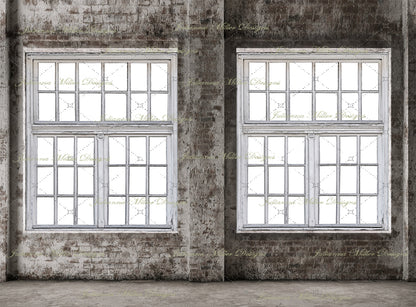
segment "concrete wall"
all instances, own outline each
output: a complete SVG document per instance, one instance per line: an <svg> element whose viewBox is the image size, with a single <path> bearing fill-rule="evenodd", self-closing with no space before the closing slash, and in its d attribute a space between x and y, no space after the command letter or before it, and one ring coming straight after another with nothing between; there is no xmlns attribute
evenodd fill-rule
<svg viewBox="0 0 416 307"><path fill-rule="evenodd" d="M56 279L187 279L195 281L210 281L228 279L400 279L404 276L415 279L416 233L414 223L416 219L415 188L409 185L409 207L406 206L402 173L408 164L403 158L405 127L405 70L409 72L409 82L416 81L414 65L416 61L415 29L416 19L415 0L409 2L409 70L406 63L403 29L407 29L407 23L402 23L407 2L396 0L266 0L262 1L230 0L10 0L6 11L4 0L0 1L0 68L0 90L0 279L6 279L6 258L8 278ZM392 234L236 234L236 160L222 159L223 153L236 152L236 87L227 83L236 76L235 48L246 47L386 47L392 49ZM24 152L24 121L23 64L23 47L53 48L58 47L99 47L104 48L175 47L179 48L178 67L178 118L192 118L179 124L178 137L178 200L186 205L178 205L178 234L128 234L118 233L96 234L43 233L29 234L23 232L24 204L24 161L17 161L17 157ZM415 147L415 91L410 85L409 175L411 184L415 179L414 152ZM346 254L346 256L318 256L317 251ZM190 159L186 156L219 156L219 159ZM8 188L7 168L10 156L10 198ZM6 12L9 46L5 45ZM7 119L10 100L10 132ZM396 255L377 256L386 251ZM10 151L8 156L8 138L10 134ZM7 81L9 85L10 99L7 95ZM10 219L7 214L10 199ZM7 221L11 229L7 236ZM410 254L402 255L408 247Z"/></svg>

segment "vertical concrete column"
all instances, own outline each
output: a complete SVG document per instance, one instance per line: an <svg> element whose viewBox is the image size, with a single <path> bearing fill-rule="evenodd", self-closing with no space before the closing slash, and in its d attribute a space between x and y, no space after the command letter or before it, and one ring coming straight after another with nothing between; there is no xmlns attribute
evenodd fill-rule
<svg viewBox="0 0 416 307"><path fill-rule="evenodd" d="M194 281L222 281L224 277L224 258L223 254L224 240L224 95L224 43L222 27L223 23L223 0L202 0L194 1L188 0L188 16L187 27L181 30L187 37L190 49L199 51L188 55L189 70L184 80L179 80L179 86L188 87L190 101L186 107L186 115L194 118L189 129L190 152L186 153L189 157L189 205L190 223L189 244L188 248L189 280Z"/></svg>
<svg viewBox="0 0 416 307"><path fill-rule="evenodd" d="M0 281L6 281L6 271L8 236L9 184L9 108L8 85L9 70L8 67L8 48L6 34L6 0L0 0Z"/></svg>

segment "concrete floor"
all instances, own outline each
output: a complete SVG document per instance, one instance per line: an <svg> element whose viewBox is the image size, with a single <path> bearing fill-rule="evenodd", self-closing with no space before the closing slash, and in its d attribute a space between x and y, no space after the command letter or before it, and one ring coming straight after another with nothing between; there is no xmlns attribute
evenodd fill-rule
<svg viewBox="0 0 416 307"><path fill-rule="evenodd" d="M39 306L142 306L269 306L275 307L286 306L361 306L366 307L373 306L416 307L416 283L412 283L400 281L325 282L317 281L262 281L258 282L242 281L219 283L192 283L184 281L124 281L120 282L102 281L12 281L0 284L0 307Z"/></svg>

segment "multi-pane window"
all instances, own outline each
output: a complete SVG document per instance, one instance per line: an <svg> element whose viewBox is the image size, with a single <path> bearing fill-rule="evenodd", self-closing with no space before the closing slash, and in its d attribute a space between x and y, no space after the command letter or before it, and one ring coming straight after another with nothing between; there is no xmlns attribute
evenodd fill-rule
<svg viewBox="0 0 416 307"><path fill-rule="evenodd" d="M27 153L27 229L48 228L100 228L174 229L176 224L175 217L176 189L176 140L177 136L176 113L176 54L172 52L147 54L133 53L126 54L58 53L27 53L27 60L27 113Z"/></svg>
<svg viewBox="0 0 416 307"><path fill-rule="evenodd" d="M389 230L389 131L390 127L389 110L389 76L390 54L388 49L356 50L328 49L314 50L290 49L271 50L238 49L238 77L241 81L238 88L238 158L238 225L238 231L301 229L306 230Z"/></svg>

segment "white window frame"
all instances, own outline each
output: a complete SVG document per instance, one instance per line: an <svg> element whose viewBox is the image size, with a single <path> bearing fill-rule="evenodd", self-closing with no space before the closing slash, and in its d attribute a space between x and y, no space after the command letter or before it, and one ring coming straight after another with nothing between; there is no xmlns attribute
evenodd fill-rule
<svg viewBox="0 0 416 307"><path fill-rule="evenodd" d="M155 51L150 51L146 48L125 48L121 49L89 48L56 48L50 49L24 48L24 80L30 80L25 83L25 149L26 157L31 157L36 151L35 135L58 137L56 136L95 136L95 143L94 148L96 155L95 173L104 172L93 180L98 183L99 189L95 183L94 194L94 219L95 225L54 225L40 226L34 225L36 213L35 207L36 191L35 162L29 162L34 159L25 159L25 204L24 208L25 224L24 231L50 232L177 232L177 122L176 118L177 114L177 48L159 48ZM35 120L36 110L36 82L34 78L37 72L35 66L36 61L72 61L78 62L84 60L90 60L107 63L112 61L125 62L133 61L160 62L169 62L168 83L168 114L172 116L165 121L104 121L91 123L87 122L40 122ZM167 154L166 158L167 170L167 182L166 225L107 225L108 202L105 207L96 203L108 198L108 186L103 179L108 175L108 164L104 165L107 160L108 140L109 136L125 136L127 141L128 136L145 136L148 144L150 136L166 136ZM149 168L149 158L145 168ZM150 217L146 213L146 221ZM130 94L130 88L126 89Z"/></svg>
<svg viewBox="0 0 416 307"><path fill-rule="evenodd" d="M390 142L391 124L390 96L391 90L391 48L237 48L237 77L240 81L237 85L237 157L241 157L237 161L237 233L267 233L271 232L286 233L336 233L365 233L370 232L391 233L391 194L390 190L391 182L390 174L391 166L391 146ZM301 135L306 136L305 141L306 154L311 156L305 159L305 200L310 199L311 194L314 200L319 192L316 184L319 165L318 161L319 157L319 137L315 137L320 133L343 135L353 134L355 136L374 133L379 135L378 150L378 163L383 175L379 175L378 184L379 189L378 197L382 204L378 206L378 225L353 225L319 226L317 220L317 206L314 201L305 203L305 225L288 224L272 227L266 224L247 224L247 152L248 148L247 137L252 135L265 136L292 136ZM381 96L381 102L379 106L379 121L336 121L332 122L318 121L272 121L249 121L248 116L248 62L254 60L265 62L274 60L289 61L303 60L312 62L353 60L358 61L374 60L381 61L381 79L379 89ZM310 91L314 91L314 85ZM314 163L308 163L313 159ZM264 185L268 185L266 179ZM267 193L266 187L264 193ZM337 91L341 91L339 87Z"/></svg>

